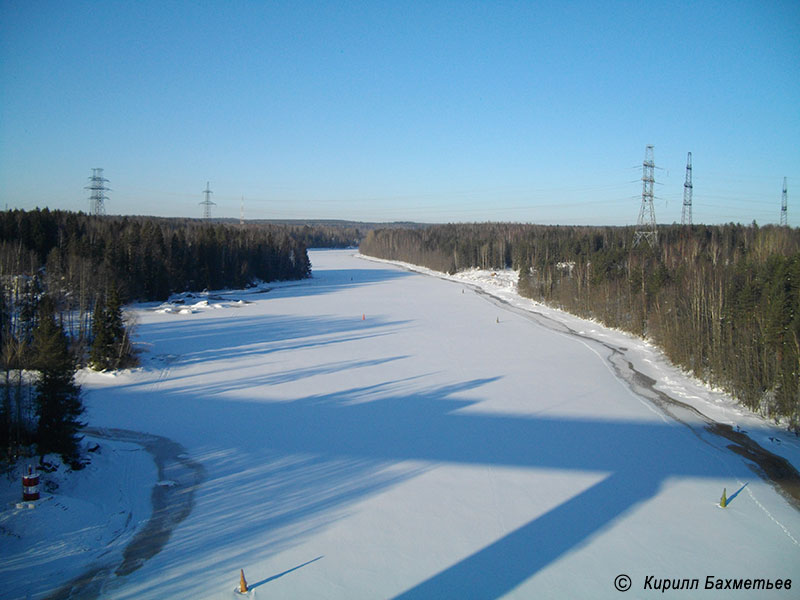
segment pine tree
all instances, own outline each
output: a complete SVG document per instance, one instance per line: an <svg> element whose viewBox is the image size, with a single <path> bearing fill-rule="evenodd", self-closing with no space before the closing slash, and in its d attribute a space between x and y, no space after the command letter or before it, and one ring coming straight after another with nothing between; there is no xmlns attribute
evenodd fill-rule
<svg viewBox="0 0 800 600"><path fill-rule="evenodd" d="M34 331L34 366L40 372L35 391L35 399L38 424L36 439L40 456L50 453L59 453L63 461L70 464L73 468L80 468L79 455L80 429L85 425L78 420L84 409L80 396L80 387L74 381L75 361L69 350L67 338L63 330L55 321L52 301L45 297L41 303L39 309L39 322Z"/></svg>

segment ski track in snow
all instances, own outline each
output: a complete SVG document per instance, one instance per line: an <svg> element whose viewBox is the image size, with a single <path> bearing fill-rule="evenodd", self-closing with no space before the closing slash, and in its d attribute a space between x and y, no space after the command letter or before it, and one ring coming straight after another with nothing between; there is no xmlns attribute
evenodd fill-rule
<svg viewBox="0 0 800 600"><path fill-rule="evenodd" d="M689 405L661 390L656 388L658 382L635 368L631 358L627 356L629 349L589 335L572 328L564 322L537 310L533 301L529 307L515 306L508 298L499 292L513 292L517 299L522 300L516 293L516 283L509 279L508 271L495 281L498 272L486 273L479 282L474 277L465 277L459 273L450 275L408 263L377 258L359 254L360 259L391 264L418 273L465 285L488 300L534 321L541 326L554 332L576 338L586 347L595 354L639 402L661 418L663 422L677 421L688 427L698 438L720 449L719 440L728 441L726 437L714 434L715 441L710 442L705 438L709 432L713 433L711 426L721 425L701 412L697 407ZM763 461L781 459L748 437L748 448L758 454L749 458L758 466L757 472L768 481L797 508L800 509L800 475L795 469L790 478L771 476ZM795 545L800 545L784 524L779 521L759 502L751 489L746 487L747 493L768 518L777 525ZM688 419L678 416L677 411L693 413L701 418L702 429ZM699 396L681 393L677 386L670 387L667 379L667 390L688 400L692 398L702 400ZM604 356L598 351L597 344L609 352ZM644 362L653 364L651 360L644 358ZM467 272L477 273L477 268ZM785 466L792 468L788 460ZM740 487L746 485L739 480Z"/></svg>
<svg viewBox="0 0 800 600"><path fill-rule="evenodd" d="M775 523L796 546L800 546L797 539L794 537L784 524L777 520L763 504L757 499L755 495L749 487L744 488L755 504ZM743 488L746 484L738 480L738 482Z"/></svg>

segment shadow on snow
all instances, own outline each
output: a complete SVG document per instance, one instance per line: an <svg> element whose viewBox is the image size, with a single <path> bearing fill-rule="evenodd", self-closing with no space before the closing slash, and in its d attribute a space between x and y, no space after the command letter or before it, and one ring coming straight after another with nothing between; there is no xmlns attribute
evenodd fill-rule
<svg viewBox="0 0 800 600"><path fill-rule="evenodd" d="M264 315L231 319L230 316L197 318L139 325L138 334L149 342L159 346L163 353L170 354L183 365L212 360L242 359L252 356L262 357L270 353L328 346L380 336L390 335L394 329L408 325L409 321L392 321L375 316L363 322L360 315L349 318L337 318L326 316L302 317L282 315Z"/></svg>
<svg viewBox="0 0 800 600"><path fill-rule="evenodd" d="M400 380L284 402L222 400L199 395L200 390L170 390L169 422L163 424L190 439L208 439L207 419L185 419L193 413L213 415L214 442L229 449L193 458L205 464L210 475L198 502L204 513L202 521L182 528L174 543L184 545L177 555L188 563L181 568L200 572L220 565L219 556L209 565L200 560L212 534L215 546L226 548L225 563L233 568L259 549L271 554L337 519L343 507L417 475L428 467L392 468L405 461L603 472L604 479L472 555L401 594L399 598L462 597L479 588L483 597L500 597L611 524L640 503L654 496L667 477L731 477L731 472L715 459L698 455L685 426L655 422L630 422L496 415L461 410L476 402L458 399L459 394L484 387L499 378L488 378L410 391L411 381ZM232 485L237 489L234 502L230 498ZM136 400L148 404L144 394Z"/></svg>
<svg viewBox="0 0 800 600"><path fill-rule="evenodd" d="M422 375L280 402L257 397L233 400L216 394L402 360L404 355L367 360L341 360L304 368L264 373L213 386L185 383L154 393L146 387L153 381L118 388L120 402L128 409L159 419L154 428L184 439L206 440L205 453L192 457L205 465L208 477L197 497L198 519L187 518L169 543L175 550L159 579L159 589L168 590L211 569L236 569L256 556L276 553L341 517L346 507L427 470L425 466L443 463L601 472L605 478L492 543L401 594L398 598L467 597L478 591L488 599L504 595L654 495L668 477L731 477L731 469L686 441L694 438L685 425L635 421L615 421L492 414L463 410L477 402L474 393L500 378L473 379L446 386L422 387ZM181 364L224 358L237 360L272 352L338 344L367 337L386 335L409 322L373 319L270 315L238 319L204 318L141 326L141 335L168 352L192 348L180 357ZM293 295L324 293L344 287L378 283L410 275L403 271L367 266L361 269L323 270L318 279L285 289ZM256 583L260 585L312 562ZM470 401L458 396L470 392Z"/></svg>
<svg viewBox="0 0 800 600"><path fill-rule="evenodd" d="M293 297L318 295L350 288L355 288L366 285L377 284L416 275L415 273L398 269L392 269L378 266L374 263L364 262L362 268L346 269L327 269L312 272L312 277L306 280L301 280L293 284L284 284L271 290L270 295L281 296L286 292Z"/></svg>

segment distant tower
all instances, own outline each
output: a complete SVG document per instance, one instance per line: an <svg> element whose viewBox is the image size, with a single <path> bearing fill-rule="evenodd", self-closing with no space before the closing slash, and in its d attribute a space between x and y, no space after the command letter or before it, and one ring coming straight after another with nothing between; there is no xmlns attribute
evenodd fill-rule
<svg viewBox="0 0 800 600"><path fill-rule="evenodd" d="M780 226L788 226L787 211L787 180L784 176L782 195L782 201L780 221Z"/></svg>
<svg viewBox="0 0 800 600"><path fill-rule="evenodd" d="M244 202L243 195L241 199L240 218L240 226L244 226Z"/></svg>
<svg viewBox="0 0 800 600"><path fill-rule="evenodd" d="M204 190L205 200L199 203L201 205L204 207L203 216L204 219L210 219L210 208L216 204L210 200L210 195L214 192L210 191L209 182L207 182L206 190Z"/></svg>
<svg viewBox="0 0 800 600"><path fill-rule="evenodd" d="M692 183L692 156L691 152L688 152L686 170L686 177L684 185L684 190L682 216L682 225L692 225L692 192L693 188Z"/></svg>
<svg viewBox="0 0 800 600"><path fill-rule="evenodd" d="M111 190L104 185L109 181L103 177L103 168L92 168L92 175L89 179L91 184L85 188L91 191L89 213L93 215L105 215L105 210L104 201L108 199L104 193Z"/></svg>
<svg viewBox="0 0 800 600"><path fill-rule="evenodd" d="M642 180L643 184L642 199L639 216L633 242L635 247L643 238L652 246L657 245L657 233L653 201L654 171L655 167L654 160L654 146L649 144L646 148L645 159L643 163L643 171Z"/></svg>

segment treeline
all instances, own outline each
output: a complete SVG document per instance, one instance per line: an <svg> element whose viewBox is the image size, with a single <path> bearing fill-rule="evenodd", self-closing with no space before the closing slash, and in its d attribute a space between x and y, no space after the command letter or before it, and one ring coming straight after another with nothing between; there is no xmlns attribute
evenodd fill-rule
<svg viewBox="0 0 800 600"><path fill-rule="evenodd" d="M244 222L244 227L279 227L281 231L300 242L307 248L345 248L357 246L367 231L375 225L351 221L335 220L267 219L253 219ZM240 220L227 218L213 220L212 222L234 226L239 226Z"/></svg>
<svg viewBox="0 0 800 600"><path fill-rule="evenodd" d="M85 287L84 282L90 279L94 288L109 289L115 286L119 289L123 303L135 299L148 300L163 299L172 292L245 286L258 279L266 281L294 279L309 276L310 266L305 246L278 225L250 225L243 227L196 220L143 217L100 217L77 213L44 209L26 212L15 210L0 213L0 267L3 273L33 273L43 268L50 283L76 291Z"/></svg>
<svg viewBox="0 0 800 600"><path fill-rule="evenodd" d="M671 361L709 383L724 388L750 408L774 419L785 418L791 431L800 432L800 229L732 225L718 226L659 226L657 246L652 247L645 241L635 246L633 227L573 227L506 224L440 225L420 230L377 230L368 234L360 247L362 253L382 258L401 260L452 273L472 266L489 269L518 268L520 294L645 337L660 346Z"/></svg>
<svg viewBox="0 0 800 600"><path fill-rule="evenodd" d="M120 306L130 300L165 300L172 292L246 286L257 280L285 280L309 277L311 268L305 245L279 225L218 225L203 221L133 217L102 217L48 209L31 211L7 211L0 213L0 357L2 396L0 403L0 439L9 460L35 442L40 452L58 451L74 465L80 412L79 390L73 380L75 369L87 364L97 369L114 369L134 364L129 331ZM49 353L55 362L44 360Z"/></svg>
<svg viewBox="0 0 800 600"><path fill-rule="evenodd" d="M345 248L358 246L363 237L362 232L357 226L342 224L305 224L301 226L296 225L286 226L291 236L302 243L308 248Z"/></svg>
<svg viewBox="0 0 800 600"><path fill-rule="evenodd" d="M290 235L301 242L308 248L345 248L358 246L368 232L374 229L401 228L410 229L424 228L429 225L410 222L381 223L338 220L266 220L260 221L256 220L249 223L279 225L283 226Z"/></svg>

